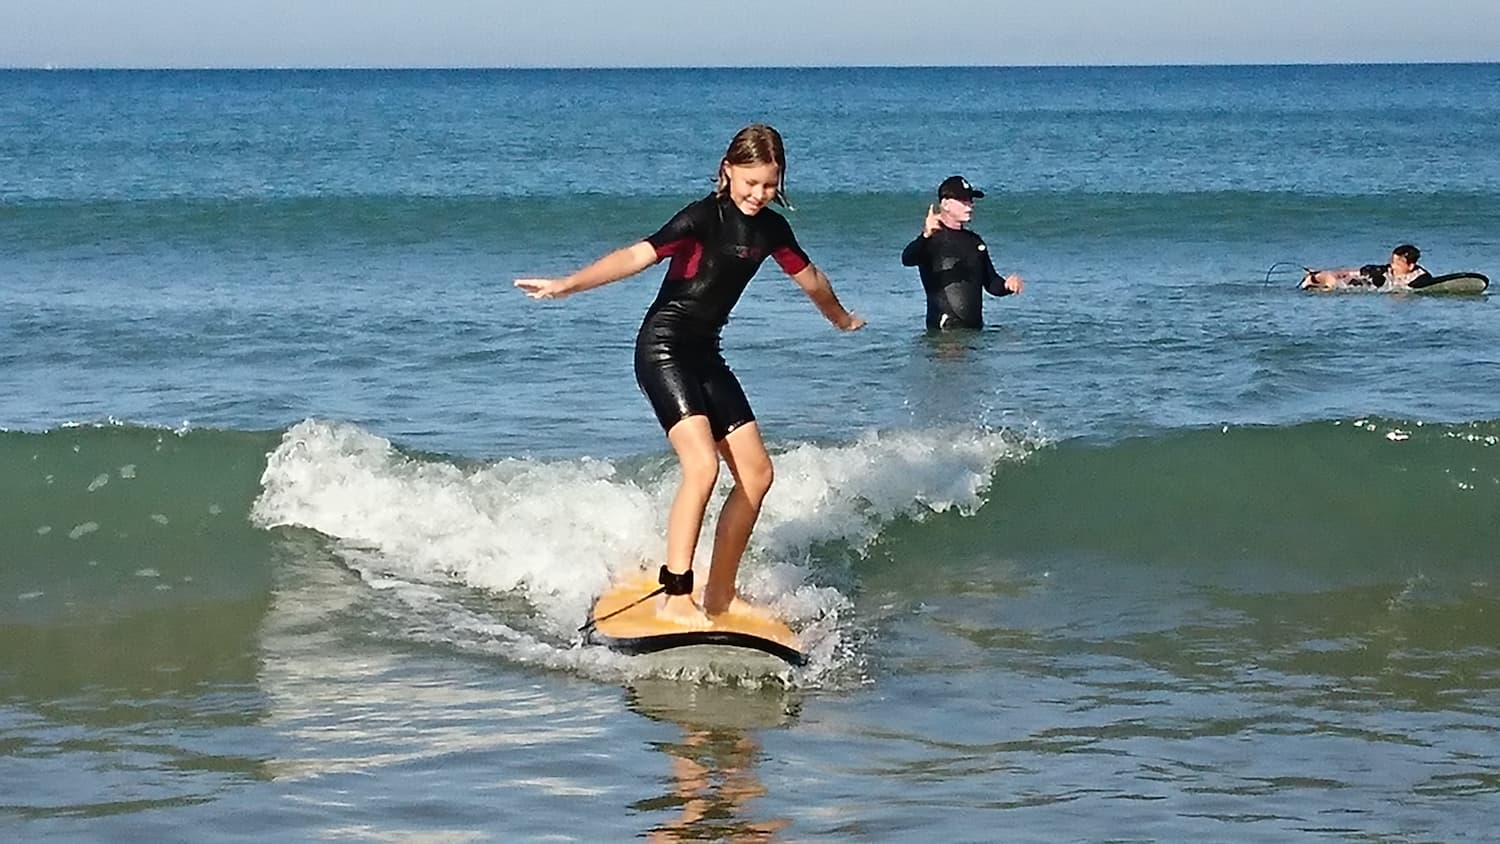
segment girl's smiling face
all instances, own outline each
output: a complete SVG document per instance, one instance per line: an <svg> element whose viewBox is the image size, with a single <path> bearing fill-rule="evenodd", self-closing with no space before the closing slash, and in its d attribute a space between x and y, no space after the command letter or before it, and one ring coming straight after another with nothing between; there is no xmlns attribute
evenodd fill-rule
<svg viewBox="0 0 1500 844"><path fill-rule="evenodd" d="M727 182L728 198L747 216L755 216L759 211L776 198L781 175L780 167L776 163L736 165L725 162L723 166Z"/></svg>

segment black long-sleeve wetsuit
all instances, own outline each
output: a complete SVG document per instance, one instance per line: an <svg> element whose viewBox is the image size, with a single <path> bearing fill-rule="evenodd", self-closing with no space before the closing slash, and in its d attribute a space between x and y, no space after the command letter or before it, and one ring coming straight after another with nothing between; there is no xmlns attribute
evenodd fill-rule
<svg viewBox="0 0 1500 844"><path fill-rule="evenodd" d="M918 267L926 298L926 324L929 329L964 328L983 328L982 290L1001 297L1010 293L994 266L988 248L980 236L969 229L941 226L929 236L917 236L902 252L902 265Z"/></svg>

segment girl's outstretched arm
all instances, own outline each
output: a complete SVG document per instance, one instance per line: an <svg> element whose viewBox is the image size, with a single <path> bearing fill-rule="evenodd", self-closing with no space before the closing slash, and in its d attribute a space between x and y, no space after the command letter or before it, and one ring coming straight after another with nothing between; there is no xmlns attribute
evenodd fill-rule
<svg viewBox="0 0 1500 844"><path fill-rule="evenodd" d="M845 309L836 296L828 278L816 265L809 263L806 267L791 277L828 320L837 328L844 331L854 331L866 325L864 320Z"/></svg>
<svg viewBox="0 0 1500 844"><path fill-rule="evenodd" d="M558 299L629 277L642 271L657 262L656 249L647 241L641 241L609 253L586 267L564 278L516 278L513 284L534 299Z"/></svg>

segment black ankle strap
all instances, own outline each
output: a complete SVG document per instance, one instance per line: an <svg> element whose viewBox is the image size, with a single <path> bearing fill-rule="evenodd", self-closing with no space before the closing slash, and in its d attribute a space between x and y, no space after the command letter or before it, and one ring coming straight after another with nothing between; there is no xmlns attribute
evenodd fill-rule
<svg viewBox="0 0 1500 844"><path fill-rule="evenodd" d="M666 565L662 565L659 574L658 582L663 586L665 595L681 595L690 594L693 589L693 572L691 568L685 572L680 574L670 572Z"/></svg>

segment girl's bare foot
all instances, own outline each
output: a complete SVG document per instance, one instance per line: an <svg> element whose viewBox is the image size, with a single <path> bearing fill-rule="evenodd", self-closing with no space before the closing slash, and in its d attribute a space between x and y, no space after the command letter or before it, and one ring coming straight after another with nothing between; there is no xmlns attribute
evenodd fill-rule
<svg viewBox="0 0 1500 844"><path fill-rule="evenodd" d="M672 595L662 597L657 604L656 614L659 619L683 626L695 628L708 627L711 622L699 605L693 601L691 595Z"/></svg>
<svg viewBox="0 0 1500 844"><path fill-rule="evenodd" d="M709 618L716 618L721 615L731 613L767 620L772 620L776 618L775 614L768 608L751 602L736 593L722 612L709 614Z"/></svg>

